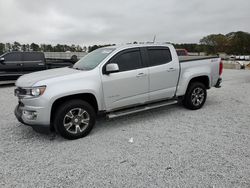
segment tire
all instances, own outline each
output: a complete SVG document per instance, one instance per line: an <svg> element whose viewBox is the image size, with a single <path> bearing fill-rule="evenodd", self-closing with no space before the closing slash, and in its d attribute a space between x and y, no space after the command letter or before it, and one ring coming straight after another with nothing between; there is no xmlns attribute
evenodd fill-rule
<svg viewBox="0 0 250 188"><path fill-rule="evenodd" d="M55 130L63 137L70 140L77 139L87 136L91 131L93 127L95 124L96 114L94 108L88 103L84 101L80 100L71 100L69 101L64 103L57 108L57 110L55 114L54 123Z"/></svg>
<svg viewBox="0 0 250 188"><path fill-rule="evenodd" d="M71 61L74 63L76 63L78 60L77 56L75 55L74 54L71 58Z"/></svg>
<svg viewBox="0 0 250 188"><path fill-rule="evenodd" d="M199 82L194 82L189 85L189 86L184 97L183 104L186 108L193 110L197 110L201 108L204 104L206 100L207 96L207 93L206 88L204 84Z"/></svg>

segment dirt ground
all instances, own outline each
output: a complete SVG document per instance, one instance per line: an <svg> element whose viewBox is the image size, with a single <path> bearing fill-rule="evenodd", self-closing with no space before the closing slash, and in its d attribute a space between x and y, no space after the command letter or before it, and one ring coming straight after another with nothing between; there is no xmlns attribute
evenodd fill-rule
<svg viewBox="0 0 250 188"><path fill-rule="evenodd" d="M14 86L1 86L0 91L0 173L0 187L158 187L250 187L250 71L244 70L224 70L222 88L209 90L207 102L203 108L197 111L190 111L179 105L175 105L132 115L111 120L100 119L89 136L78 140L71 141L65 140L59 136L41 134L34 132L32 128L19 124L15 118L13 113L17 100L13 95Z"/></svg>

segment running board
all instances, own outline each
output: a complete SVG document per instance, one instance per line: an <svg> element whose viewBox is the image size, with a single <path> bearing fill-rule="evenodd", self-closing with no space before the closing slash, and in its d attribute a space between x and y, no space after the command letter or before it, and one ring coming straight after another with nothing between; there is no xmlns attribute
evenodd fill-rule
<svg viewBox="0 0 250 188"><path fill-rule="evenodd" d="M167 101L154 103L145 105L145 106L130 108L131 109L120 110L115 112L111 112L107 114L107 116L109 119L116 118L118 117L127 115L140 112L148 110L157 108L165 106L172 105L178 103L178 101L176 100L170 100L172 101Z"/></svg>

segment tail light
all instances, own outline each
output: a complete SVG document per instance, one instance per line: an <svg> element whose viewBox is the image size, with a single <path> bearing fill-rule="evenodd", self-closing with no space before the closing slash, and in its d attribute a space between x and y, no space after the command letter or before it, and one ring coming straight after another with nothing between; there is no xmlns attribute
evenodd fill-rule
<svg viewBox="0 0 250 188"><path fill-rule="evenodd" d="M222 61L220 61L219 70L219 74L221 77L223 70L223 65Z"/></svg>

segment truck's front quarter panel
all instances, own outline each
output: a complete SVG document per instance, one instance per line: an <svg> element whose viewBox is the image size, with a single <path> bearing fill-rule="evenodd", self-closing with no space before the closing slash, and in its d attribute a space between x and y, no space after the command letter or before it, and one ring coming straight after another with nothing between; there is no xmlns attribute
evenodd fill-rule
<svg viewBox="0 0 250 188"><path fill-rule="evenodd" d="M103 108L100 101L102 93L101 82L99 76L95 74L99 72L94 70L86 76L83 71L83 74L77 74L69 76L62 77L49 79L45 81L40 81L36 83L33 87L42 86L42 85L46 86L46 89L42 96L31 98L25 98L19 97L19 103L15 111L16 116L22 123L33 126L45 126L50 127L50 123L52 111L52 107L55 101L63 97L80 94L88 93L94 95L97 101L98 105L98 109ZM35 117L32 119L27 118L25 112L29 113L30 112L35 112Z"/></svg>
<svg viewBox="0 0 250 188"><path fill-rule="evenodd" d="M48 91L50 107L54 104L54 102L61 98L74 95L83 94L93 94L97 102L99 112L103 109L103 105L101 101L103 96L102 93L101 81L98 75L95 76L86 78L81 78L75 79L72 81L60 81L63 83L54 85L51 89L53 91Z"/></svg>

